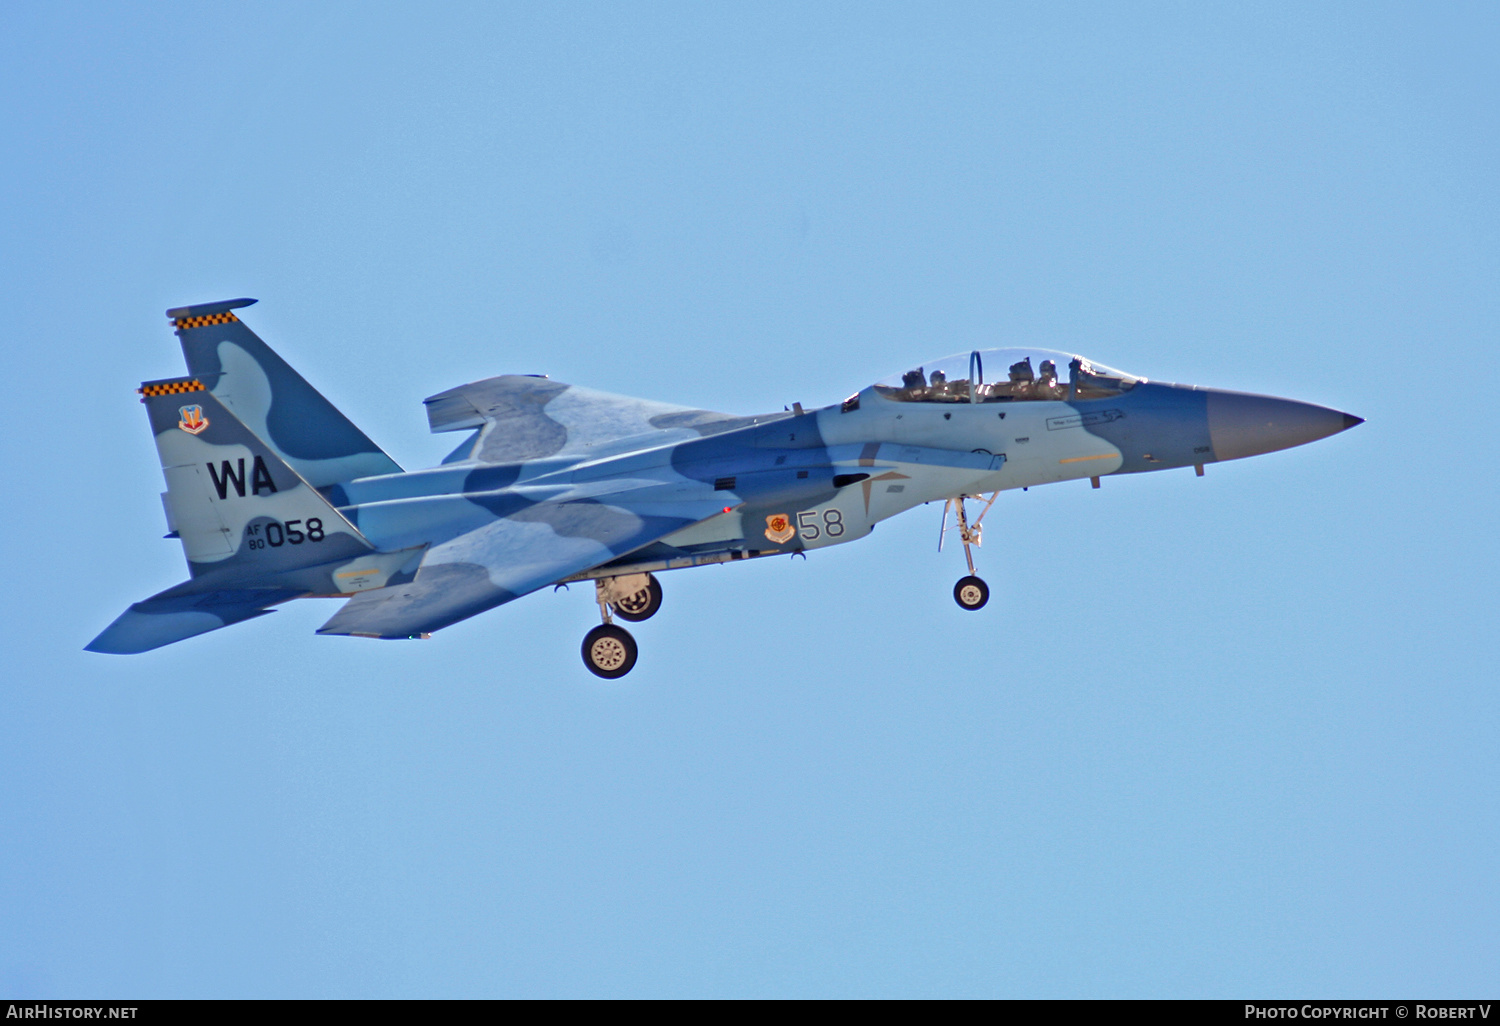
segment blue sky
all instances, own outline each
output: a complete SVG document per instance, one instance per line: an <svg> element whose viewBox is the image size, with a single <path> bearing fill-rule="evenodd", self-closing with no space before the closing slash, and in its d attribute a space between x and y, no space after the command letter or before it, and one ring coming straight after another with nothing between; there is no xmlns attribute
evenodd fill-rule
<svg viewBox="0 0 1500 1026"><path fill-rule="evenodd" d="M323 5L9 4L0 15L0 324L11 384L0 418L8 577L0 623L0 996L1003 996L1484 995L1500 984L1495 426L1497 14L1491 5ZM182 369L163 309L245 295L250 325L407 467L436 462L452 440L427 435L420 399L460 382L511 371L738 414L830 403L912 362L981 345L1050 345L1149 377L1291 396L1366 416L1365 426L1308 447L1230 464L1005 494L990 515L980 563L994 596L978 616L952 604L960 551L935 552L939 509L919 509L813 558L670 573L631 677L605 684L583 671L578 641L596 617L589 589L538 594L413 644L313 637L334 605L318 601L137 658L99 657L81 647L127 605L182 578L180 548L161 536L160 475L134 386Z"/></svg>

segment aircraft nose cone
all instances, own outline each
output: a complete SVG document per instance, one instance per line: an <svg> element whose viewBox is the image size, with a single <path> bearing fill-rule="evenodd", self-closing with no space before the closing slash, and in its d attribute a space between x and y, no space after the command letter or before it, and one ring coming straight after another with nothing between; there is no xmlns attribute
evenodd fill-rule
<svg viewBox="0 0 1500 1026"><path fill-rule="evenodd" d="M1216 458L1221 461L1261 454L1312 442L1363 423L1364 419L1329 408L1275 397L1211 390L1207 394L1207 416L1211 443Z"/></svg>

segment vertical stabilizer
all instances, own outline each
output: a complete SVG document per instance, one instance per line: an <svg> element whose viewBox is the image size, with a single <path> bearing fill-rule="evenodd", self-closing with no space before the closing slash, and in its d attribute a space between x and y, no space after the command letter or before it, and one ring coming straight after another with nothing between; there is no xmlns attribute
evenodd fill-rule
<svg viewBox="0 0 1500 1026"><path fill-rule="evenodd" d="M163 497L171 533L182 541L191 579L131 606L86 647L89 651L120 654L140 653L261 615L275 605L303 595L349 595L413 580L423 548L381 553L315 488L240 420L196 377L146 382L138 389L148 414L168 489Z"/></svg>
<svg viewBox="0 0 1500 1026"><path fill-rule="evenodd" d="M234 415L197 378L147 382L139 390L148 412L168 489L165 498L170 522L181 541L194 578L210 572L260 586L288 571L360 557L374 548L336 509ZM324 590L336 593L341 589L331 586Z"/></svg>
<svg viewBox="0 0 1500 1026"><path fill-rule="evenodd" d="M169 309L191 376L198 381L309 484L318 489L356 478L401 472L401 467L246 326L233 311L253 304L250 298Z"/></svg>

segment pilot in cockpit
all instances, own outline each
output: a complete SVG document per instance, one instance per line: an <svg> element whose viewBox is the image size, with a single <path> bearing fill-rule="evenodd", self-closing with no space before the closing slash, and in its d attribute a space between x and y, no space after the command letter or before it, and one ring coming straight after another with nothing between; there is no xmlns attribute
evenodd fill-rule
<svg viewBox="0 0 1500 1026"><path fill-rule="evenodd" d="M1029 356L1009 366L1010 395L1015 399L1031 398L1035 378Z"/></svg>
<svg viewBox="0 0 1500 1026"><path fill-rule="evenodd" d="M926 384L925 376L923 367L917 369L905 372L902 377L902 382L903 388L908 390L925 388Z"/></svg>
<svg viewBox="0 0 1500 1026"><path fill-rule="evenodd" d="M1035 394L1038 399L1059 400L1066 397L1066 389L1059 384L1056 365L1054 361L1049 359L1042 361L1039 367L1040 374L1034 386Z"/></svg>
<svg viewBox="0 0 1500 1026"><path fill-rule="evenodd" d="M930 397L933 401L953 403L967 401L969 394L969 381L967 377L948 379L945 372L938 370L934 370L929 377Z"/></svg>

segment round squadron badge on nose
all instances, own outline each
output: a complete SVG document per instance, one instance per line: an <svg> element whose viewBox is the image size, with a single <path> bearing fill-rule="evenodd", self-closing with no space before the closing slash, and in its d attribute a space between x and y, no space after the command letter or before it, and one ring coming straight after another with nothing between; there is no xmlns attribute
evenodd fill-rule
<svg viewBox="0 0 1500 1026"><path fill-rule="evenodd" d="M179 428L189 433L196 435L200 433L209 426L209 420L203 416L203 411L201 405L191 405L180 408Z"/></svg>
<svg viewBox="0 0 1500 1026"><path fill-rule="evenodd" d="M764 533L768 540L777 544L783 544L791 540L796 534L796 529L793 525L788 514L767 515L767 528Z"/></svg>

